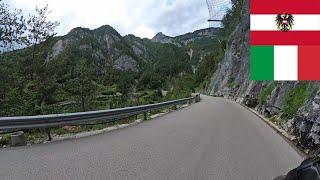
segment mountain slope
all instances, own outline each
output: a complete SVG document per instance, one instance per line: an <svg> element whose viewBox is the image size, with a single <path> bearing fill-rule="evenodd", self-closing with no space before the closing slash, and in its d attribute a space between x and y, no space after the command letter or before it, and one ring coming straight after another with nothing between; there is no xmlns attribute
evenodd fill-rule
<svg viewBox="0 0 320 180"><path fill-rule="evenodd" d="M128 106L143 103L159 102L162 98L161 90L169 91L167 98L172 98L189 96L194 87L192 77L195 64L191 63L195 53L200 57L212 49L193 45L194 53L190 53L190 45L196 37L207 39L215 38L213 34L204 33L208 30L202 30L187 35L183 40L188 43L178 45L158 42L129 35L123 37L112 27L107 25L93 30L78 27L70 31L67 35L53 38L37 46L6 53L1 55L0 68L0 116L31 115L83 111ZM199 61L199 58L194 61Z"/></svg>
<svg viewBox="0 0 320 180"><path fill-rule="evenodd" d="M199 62L201 62L205 56L211 55L218 41L217 41L220 28L206 28L208 29L203 29L175 37L173 37L167 36L160 32L154 37L152 39L153 42L157 42L165 44L173 44L177 46L185 49L188 53L189 54L192 66L196 69L197 65L198 67Z"/></svg>
<svg viewBox="0 0 320 180"><path fill-rule="evenodd" d="M73 55L88 56L88 58L92 58L95 62L98 67L99 72L103 73L103 69L100 69L106 66L113 67L119 70L130 70L135 72L139 72L139 64L142 63L140 58L136 56L132 48L128 45L123 37L110 26L103 26L99 28L91 31L91 30L83 28L75 28L69 33L65 36L56 38L59 39L52 48L52 51L47 59L59 59L59 55L65 55L71 52L74 52L65 58L73 59L69 56Z"/></svg>

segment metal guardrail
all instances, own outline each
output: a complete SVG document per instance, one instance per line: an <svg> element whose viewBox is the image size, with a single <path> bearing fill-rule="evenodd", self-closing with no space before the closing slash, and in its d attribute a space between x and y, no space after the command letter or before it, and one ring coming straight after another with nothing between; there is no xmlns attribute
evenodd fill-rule
<svg viewBox="0 0 320 180"><path fill-rule="evenodd" d="M144 114L146 118L147 113L151 111L161 109L170 106L178 105L200 101L200 96L199 94L194 97L171 101L154 104L123 108L99 111L83 112L77 113L61 114L47 115L33 116L11 117L4 117L0 118L0 133L17 131L21 130L30 129L46 128L47 129L64 126L71 125L80 125L84 123L89 123L94 124L100 122L108 123L109 122L113 122L118 120L140 114Z"/></svg>

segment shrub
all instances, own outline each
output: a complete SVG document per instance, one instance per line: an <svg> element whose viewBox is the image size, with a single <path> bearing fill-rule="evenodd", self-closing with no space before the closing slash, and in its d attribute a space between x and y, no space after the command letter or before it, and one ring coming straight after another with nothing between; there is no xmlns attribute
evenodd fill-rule
<svg viewBox="0 0 320 180"><path fill-rule="evenodd" d="M263 91L260 93L259 100L259 104L262 105L266 103L268 96L270 96L275 87L275 85L273 84L268 85L265 89L264 87Z"/></svg>
<svg viewBox="0 0 320 180"><path fill-rule="evenodd" d="M6 145L10 143L11 136L9 135L11 134L3 134L5 135L0 135L0 146Z"/></svg>
<svg viewBox="0 0 320 180"><path fill-rule="evenodd" d="M308 96L307 89L307 83L302 83L304 84L299 84L298 86L294 88L289 90L288 93L285 98L285 103L284 105L282 118L286 119L290 119L294 117L295 114L298 110L305 102L306 101Z"/></svg>
<svg viewBox="0 0 320 180"><path fill-rule="evenodd" d="M234 77L231 77L228 81L227 86L230 88L234 88L238 85L237 84Z"/></svg>

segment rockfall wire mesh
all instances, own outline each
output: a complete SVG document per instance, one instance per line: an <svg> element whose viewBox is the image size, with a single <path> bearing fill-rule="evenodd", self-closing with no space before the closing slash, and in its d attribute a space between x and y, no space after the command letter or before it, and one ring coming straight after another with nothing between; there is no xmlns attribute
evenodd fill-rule
<svg viewBox="0 0 320 180"><path fill-rule="evenodd" d="M230 7L231 9L231 0L206 0L209 12L209 26L212 27L219 27L221 26L221 22L220 22L224 16L226 12Z"/></svg>

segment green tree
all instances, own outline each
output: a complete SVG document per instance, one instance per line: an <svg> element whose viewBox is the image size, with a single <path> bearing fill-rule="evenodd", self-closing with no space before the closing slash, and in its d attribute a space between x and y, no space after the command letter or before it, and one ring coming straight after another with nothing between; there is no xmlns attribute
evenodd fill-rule
<svg viewBox="0 0 320 180"><path fill-rule="evenodd" d="M0 52L1 54L2 50L7 50L16 48L18 46L23 44L25 39L24 35L25 33L26 28L25 24L25 20L22 14L22 10L10 10L10 7L5 3L1 0L0 1Z"/></svg>
<svg viewBox="0 0 320 180"><path fill-rule="evenodd" d="M220 34L221 40L229 38L231 33L235 30L236 27L239 23L241 19L241 16L243 4L243 0L236 0L232 1L232 8L228 10L222 21L223 28L221 29Z"/></svg>
<svg viewBox="0 0 320 180"><path fill-rule="evenodd" d="M32 46L31 53L32 59L27 58L26 61L30 63L29 70L29 75L30 79L35 81L36 85L35 89L37 92L39 99L37 105L39 113L51 113L46 107L46 106L54 103L53 95L57 87L56 79L52 75L54 74L53 69L49 69L51 68L45 64L47 55L46 50L42 48L48 46L51 38L56 35L55 30L59 23L57 22L48 21L47 17L50 12L48 10L48 5L41 9L36 8L36 13L30 16L28 20L26 25L27 29L27 39L28 45ZM38 45L41 44L41 46Z"/></svg>
<svg viewBox="0 0 320 180"><path fill-rule="evenodd" d="M155 89L162 88L164 84L163 83L165 80L166 79L162 76L156 73L149 70L147 70L143 72L138 81L138 87L140 90L149 89Z"/></svg>
<svg viewBox="0 0 320 180"><path fill-rule="evenodd" d="M28 20L21 14L23 14L21 10L14 10L1 0L0 1L0 53L2 49L6 51L28 46L34 46L31 48L27 48L23 50L14 51L0 54L0 101L1 115L9 116L14 115L31 115L49 113L48 111L43 111L44 107L51 103L54 103L53 95L57 87L56 80L54 74L53 69L45 64L46 57L48 57L48 50L43 47L49 47L49 41L55 34L55 29L59 23L53 22L47 20L48 10L48 6L46 6L42 9L36 8L36 14L30 14Z"/></svg>
<svg viewBox="0 0 320 180"><path fill-rule="evenodd" d="M129 93L132 88L132 86L134 86L135 81L134 77L130 72L126 72L119 76L117 76L117 89L122 95L124 97L128 96Z"/></svg>
<svg viewBox="0 0 320 180"><path fill-rule="evenodd" d="M47 4L44 8L40 9L37 6L36 10L36 14L30 16L28 20L26 25L27 29L27 41L28 45L33 47L32 50L31 70L30 74L30 78L33 79L37 70L37 68L43 64L45 60L40 57L39 59L35 56L38 52L38 44L39 44L48 40L54 36L55 35L56 35L55 31L57 27L60 23L55 21L54 22L46 20L49 13L48 9L48 5Z"/></svg>
<svg viewBox="0 0 320 180"><path fill-rule="evenodd" d="M76 78L69 80L67 90L70 94L70 95L75 96L77 101L81 104L81 110L84 111L90 110L90 106L93 102L96 96L97 86L94 80L94 74L91 69L88 60L84 58L81 58L75 67L73 76Z"/></svg>

